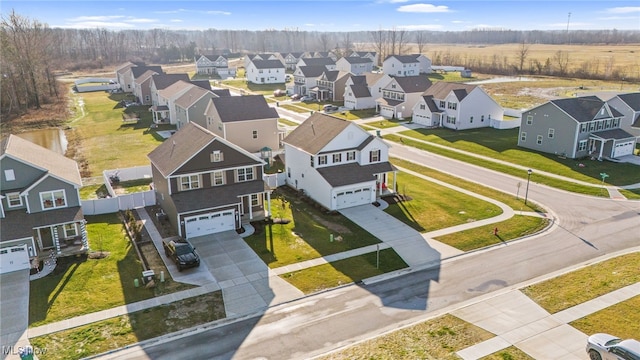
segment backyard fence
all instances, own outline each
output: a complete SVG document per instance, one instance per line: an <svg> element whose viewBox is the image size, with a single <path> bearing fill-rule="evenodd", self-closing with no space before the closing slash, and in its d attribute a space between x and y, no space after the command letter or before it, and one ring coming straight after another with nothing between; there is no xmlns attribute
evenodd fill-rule
<svg viewBox="0 0 640 360"><path fill-rule="evenodd" d="M116 194L112 185L113 183L126 181L151 178L151 165L128 168L107 170L103 171L102 179L110 197L100 199L82 200L82 207L84 215L94 215L118 212L118 211L154 205L156 204L155 190L126 194Z"/></svg>
<svg viewBox="0 0 640 360"><path fill-rule="evenodd" d="M86 78L80 79L74 82L77 92L85 92L100 91L113 90L120 89L121 85L116 82L116 79L106 78ZM81 86L82 84L93 83L93 85L87 85Z"/></svg>

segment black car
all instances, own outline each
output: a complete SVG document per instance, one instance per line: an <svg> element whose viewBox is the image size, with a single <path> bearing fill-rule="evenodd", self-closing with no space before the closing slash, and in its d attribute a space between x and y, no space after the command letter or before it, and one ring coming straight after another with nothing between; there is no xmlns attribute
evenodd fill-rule
<svg viewBox="0 0 640 360"><path fill-rule="evenodd" d="M173 240L168 242L164 241L163 244L164 250L167 257L171 258L177 265L179 271L192 267L197 267L200 265L200 261L199 257L195 251L195 248L191 246L191 244L186 241L182 240Z"/></svg>

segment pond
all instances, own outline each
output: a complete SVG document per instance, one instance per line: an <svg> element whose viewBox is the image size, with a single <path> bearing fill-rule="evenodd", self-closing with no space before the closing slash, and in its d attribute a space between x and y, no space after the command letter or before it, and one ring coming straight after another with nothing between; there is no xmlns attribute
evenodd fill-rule
<svg viewBox="0 0 640 360"><path fill-rule="evenodd" d="M55 128L43 129L24 132L16 135L22 138L53 151L64 155L67 149L68 142L63 130Z"/></svg>

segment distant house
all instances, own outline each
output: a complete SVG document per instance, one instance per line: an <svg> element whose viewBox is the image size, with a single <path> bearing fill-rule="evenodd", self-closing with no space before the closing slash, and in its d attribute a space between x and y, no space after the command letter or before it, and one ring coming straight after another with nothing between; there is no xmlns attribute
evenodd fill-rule
<svg viewBox="0 0 640 360"><path fill-rule="evenodd" d="M621 123L620 128L639 138L640 136L640 92L633 93L621 94L608 100L607 102L609 106L614 108L622 114Z"/></svg>
<svg viewBox="0 0 640 360"><path fill-rule="evenodd" d="M421 54L413 54L413 56L415 56L418 61L420 65L420 73L423 74L428 74L433 72L432 67L431 69L432 64L431 60L425 56Z"/></svg>
<svg viewBox="0 0 640 360"><path fill-rule="evenodd" d="M351 57L355 57L368 58L372 60L373 66L378 66L379 64L379 60L377 52L373 51L354 51L348 56Z"/></svg>
<svg viewBox="0 0 640 360"><path fill-rule="evenodd" d="M382 89L391 82L392 78L385 74L379 73L373 73L369 72L359 76L351 75L345 84L344 99L344 106L347 108L356 110L365 109L371 109L376 108L376 100L382 97Z"/></svg>
<svg viewBox="0 0 640 360"><path fill-rule="evenodd" d="M154 123L169 122L170 120L170 110L165 96L160 96L160 91L164 90L175 83L182 81L188 83L190 77L186 74L155 74L151 76L150 85L150 90L152 106L149 108L153 115L153 119Z"/></svg>
<svg viewBox="0 0 640 360"><path fill-rule="evenodd" d="M147 70L139 76L135 77L134 84L134 89L133 93L139 103L143 105L152 105L151 94L151 76L162 73L157 72L153 70Z"/></svg>
<svg viewBox="0 0 640 360"><path fill-rule="evenodd" d="M309 94L310 89L316 87L317 83L317 79L324 74L327 70L326 66L318 65L316 66L298 66L294 72L294 81L293 92L301 95L305 95Z"/></svg>
<svg viewBox="0 0 640 360"><path fill-rule="evenodd" d="M595 158L616 158L632 154L636 144L636 138L621 128L621 119L624 115L596 96L581 97L553 100L523 112L518 142L518 146L538 151L574 158L590 157Z"/></svg>
<svg viewBox="0 0 640 360"><path fill-rule="evenodd" d="M312 87L308 92L315 99L322 101L327 101L340 102L344 100L344 94L345 84L350 74L347 72L335 70L337 71L324 71L322 75L316 78L316 86Z"/></svg>
<svg viewBox="0 0 640 360"><path fill-rule="evenodd" d="M491 126L491 119L502 120L504 113L504 109L479 86L466 84L440 81L430 86L425 92L413 108L412 122L429 127L444 127L456 130L461 130Z"/></svg>
<svg viewBox="0 0 640 360"><path fill-rule="evenodd" d="M426 76L413 76L393 77L391 81L382 89L382 97L376 100L378 112L384 117L389 119L394 118L402 119L411 117L413 109L416 103L421 99L422 95L432 83Z"/></svg>
<svg viewBox="0 0 640 360"><path fill-rule="evenodd" d="M338 60L338 59L337 55L333 52L329 51L316 51L314 52L310 52L309 54L311 58L331 58L334 62Z"/></svg>
<svg viewBox="0 0 640 360"><path fill-rule="evenodd" d="M389 55L383 62L383 72L388 75L396 77L413 76L418 76L421 72L421 64L415 55Z"/></svg>
<svg viewBox="0 0 640 360"><path fill-rule="evenodd" d="M285 83L285 66L280 60L277 59L273 60L251 60L245 70L245 76L249 82L256 84L273 84L278 83L282 84Z"/></svg>
<svg viewBox="0 0 640 360"><path fill-rule="evenodd" d="M158 202L166 214L171 224L180 236L187 238L209 235L225 231L232 231L241 227L243 223L264 219L266 212L264 206L269 204L269 194L262 179L264 162L245 150L190 121L169 139L161 144L148 155L151 165L153 182Z"/></svg>
<svg viewBox="0 0 640 360"><path fill-rule="evenodd" d="M1 191L0 200L0 247L4 250L11 248L8 254L19 251L23 257L25 250L30 258L46 258L50 253L58 257L86 253L88 249L88 239L79 191L82 183L77 163L73 160L14 135L10 135L0 142L0 166L1 172L0 185ZM7 259L3 254L3 261Z"/></svg>
<svg viewBox="0 0 640 360"><path fill-rule="evenodd" d="M297 64L297 67L309 66L312 67L323 66L327 70L337 70L336 62L333 58L327 57L321 57L317 58L300 58Z"/></svg>
<svg viewBox="0 0 640 360"><path fill-rule="evenodd" d="M316 112L301 124L284 139L286 182L288 186L303 192L328 210L336 210L372 203L387 190L388 173L396 171L388 160L388 146L383 140L368 133L353 122Z"/></svg>
<svg viewBox="0 0 640 360"><path fill-rule="evenodd" d="M284 64L286 68L286 70L295 70L297 64L300 58L302 58L307 53L301 52L288 52L290 53L285 53L281 54L284 61Z"/></svg>
<svg viewBox="0 0 640 360"><path fill-rule="evenodd" d="M205 111L211 99L218 96L214 91L205 89L198 86L192 86L180 96L175 99L174 103L176 116L175 121L177 129L184 127L187 123L192 122L206 128L206 118Z"/></svg>
<svg viewBox="0 0 640 360"><path fill-rule="evenodd" d="M250 63L256 60L283 60L280 54L272 53L259 53L257 54L247 54L244 58L244 64L245 70L248 66L249 68Z"/></svg>
<svg viewBox="0 0 640 360"><path fill-rule="evenodd" d="M368 57L344 57L339 59L336 63L336 69L338 70L356 75L360 75L364 73L371 72L373 69L373 61Z"/></svg>
<svg viewBox="0 0 640 360"><path fill-rule="evenodd" d="M207 129L218 136L222 137L251 153L259 153L264 148L275 150L279 149L281 135L278 129L278 120L279 116L276 110L269 106L262 95L250 95L246 96L215 97L210 100L205 110L206 122Z"/></svg>
<svg viewBox="0 0 640 360"><path fill-rule="evenodd" d="M222 78L235 77L236 73L236 68L230 68L229 66L228 57L221 55L198 55L195 59L196 70L196 74L203 75L216 75Z"/></svg>

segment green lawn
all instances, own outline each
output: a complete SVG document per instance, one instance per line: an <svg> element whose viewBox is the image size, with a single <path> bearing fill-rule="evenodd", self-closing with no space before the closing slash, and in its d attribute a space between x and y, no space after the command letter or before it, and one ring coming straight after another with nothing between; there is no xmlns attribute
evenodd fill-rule
<svg viewBox="0 0 640 360"><path fill-rule="evenodd" d="M289 126L297 126L298 124L299 123L295 122L285 119L280 118L279 120L278 118L278 122L280 125Z"/></svg>
<svg viewBox="0 0 640 360"><path fill-rule="evenodd" d="M95 185L89 185L81 187L79 191L81 199L84 200L97 199L102 197L100 196L107 196L108 192L105 184L97 184Z"/></svg>
<svg viewBox="0 0 640 360"><path fill-rule="evenodd" d="M495 205L426 180L399 171L397 175L397 192L404 196L408 196L410 200L391 204L385 211L420 232L426 232L488 218L498 215L503 211Z"/></svg>
<svg viewBox="0 0 640 360"><path fill-rule="evenodd" d="M491 128L482 128L462 131L456 131L448 129L420 129L403 131L401 134L421 140L429 141L435 143L489 157L493 159L501 160L531 168L595 184L600 184L602 180L600 174L604 172L610 175L606 182L616 185L626 185L640 182L640 172L637 165L625 163L615 163L604 161L599 161L563 159L553 155L525 149L517 146L517 140L519 129L499 130ZM581 163L585 167L579 167Z"/></svg>
<svg viewBox="0 0 640 360"><path fill-rule="evenodd" d="M378 129L384 129L396 127L407 123L407 121L391 120L384 119L386 120L374 121L365 123L365 125Z"/></svg>
<svg viewBox="0 0 640 360"><path fill-rule="evenodd" d="M407 265L397 253L392 249L385 249L380 251L379 258L379 268L375 266L378 264L377 252L374 252L305 269L281 275L282 278L306 294L308 294L339 286L397 270L408 267Z"/></svg>
<svg viewBox="0 0 640 360"><path fill-rule="evenodd" d="M80 154L88 164L88 173L83 173L83 177L99 176L104 169L110 169L123 168L148 164L147 154L160 144L163 140L156 132L156 130L174 129L172 125L162 125L155 129L150 129L152 118L147 106L138 106L130 107L125 110L118 102L127 96L120 94L109 94L105 92L82 93L85 105L86 116L71 123L81 140ZM123 123L122 118L123 111L130 112L137 112L142 120L135 124Z"/></svg>
<svg viewBox="0 0 640 360"><path fill-rule="evenodd" d="M545 309L551 313L555 313L621 288L640 281L640 273L638 265L640 261L640 251L611 259L579 269L552 279L521 289L524 293Z"/></svg>
<svg viewBox="0 0 640 360"><path fill-rule="evenodd" d="M324 256L378 243L379 240L341 215L336 213L327 214L311 204L299 198L288 188L278 188L272 196L271 205L273 218L280 218L289 220L289 224L267 224L263 222L255 223L256 233L244 239L248 244L269 267L275 268ZM330 234L334 234L334 242L330 241ZM343 240L337 240L340 236Z"/></svg>
<svg viewBox="0 0 640 360"><path fill-rule="evenodd" d="M364 360L429 359L448 360L459 359L455 352L463 349L494 337L491 333L451 315L446 315L433 319L374 338L320 358L324 360Z"/></svg>
<svg viewBox="0 0 640 360"><path fill-rule="evenodd" d="M544 229L548 224L550 220L536 217L517 215L507 220L447 235L437 237L434 239L464 251L468 251L520 238L524 236L534 234ZM494 235L494 228L498 228L498 235Z"/></svg>
<svg viewBox="0 0 640 360"><path fill-rule="evenodd" d="M481 360L535 360L521 350L514 346L509 347L504 349L490 355L481 358Z"/></svg>
<svg viewBox="0 0 640 360"><path fill-rule="evenodd" d="M640 339L640 310L640 295L611 306L570 323L570 325L586 334L590 335L596 333L609 333L624 339L631 338Z"/></svg>
<svg viewBox="0 0 640 360"><path fill-rule="evenodd" d="M154 290L134 287L133 279L140 276L143 269L136 252L123 229L123 224L116 213L104 215L85 216L91 249L109 252L109 256L102 259L89 259L85 256L61 258L53 274L41 279L30 282L29 326L37 326L150 298L154 296Z"/></svg>

